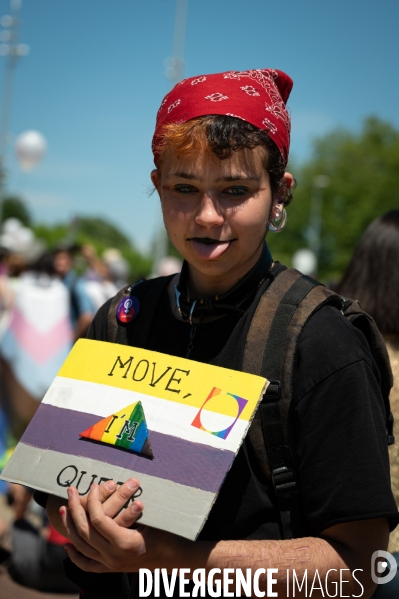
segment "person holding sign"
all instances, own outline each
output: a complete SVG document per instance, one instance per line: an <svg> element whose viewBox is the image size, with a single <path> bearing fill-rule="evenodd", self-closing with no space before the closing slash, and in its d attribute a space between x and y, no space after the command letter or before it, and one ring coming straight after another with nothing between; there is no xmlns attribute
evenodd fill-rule
<svg viewBox="0 0 399 599"><path fill-rule="evenodd" d="M267 570L274 567L276 582L271 591L287 596L287 573L294 569L299 580L313 581L313 597L326 596L325 584L340 585L345 596L370 596L374 588L370 570L371 557L376 551L386 549L389 531L397 525L397 512L390 488L385 425L385 410L378 382L378 372L365 339L334 306L327 305L315 311L299 335L293 362L288 435L296 473L287 483L294 495L291 507L284 509L284 492L262 467L262 450L251 442L252 428L265 426L256 418L228 474L204 528L195 542L140 524L139 518L146 505L136 499L125 511L119 511L137 491L140 482L132 479L117 489L112 481L100 487L93 485L86 499L70 486L68 504L51 496L46 504L51 522L72 541L65 547L74 565L86 573L137 572L143 568L149 570L183 568L193 571L231 568L233 572L263 568L259 578L260 591L269 592ZM286 209L292 198L293 177L287 170L291 122L286 106L293 82L287 74L270 68L199 76L180 81L164 99L158 112L153 143L155 167L150 176L159 195L168 237L184 259L181 274L138 284L118 299L101 307L88 334L91 339L114 341L237 370L255 371L253 364L263 358L260 352L246 353L258 304L264 306L264 316L258 328L261 339L263 323L271 321L278 307L268 292L286 269L273 259L264 239L270 232L282 231L286 221ZM289 475L292 469L284 467L278 474ZM278 342L271 354L280 352Z"/></svg>

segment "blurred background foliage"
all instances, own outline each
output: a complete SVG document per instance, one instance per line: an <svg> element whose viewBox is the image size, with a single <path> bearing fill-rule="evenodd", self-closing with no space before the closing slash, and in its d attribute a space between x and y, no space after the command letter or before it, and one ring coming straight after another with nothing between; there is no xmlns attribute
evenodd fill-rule
<svg viewBox="0 0 399 599"><path fill-rule="evenodd" d="M2 206L2 221L6 220L9 218L15 218L19 219L24 226L28 227L32 224L30 212L24 203L20 198L12 196L7 196L4 200Z"/></svg>
<svg viewBox="0 0 399 599"><path fill-rule="evenodd" d="M268 233L268 241L274 257L287 265L291 265L292 254L299 249L309 247L311 232L312 212L317 204L321 210L318 276L324 281L333 282L340 277L362 232L375 217L391 209L399 207L399 132L389 123L374 117L365 118L360 131L356 133L343 129L334 130L327 135L314 141L312 156L302 164L290 164L288 168L297 180L293 203L288 208L288 223L283 233L277 234ZM33 223L28 210L21 198L7 197L3 207L3 218L18 217L25 226L31 226L38 237L46 242L48 248L52 249L61 243L93 244L99 254L108 247L118 248L130 264L130 280L150 274L153 261L155 242L146 255L138 251L131 240L113 224L100 217L77 216L71 222L52 225ZM317 190L317 182L323 175L328 184ZM171 254L177 253L169 248Z"/></svg>
<svg viewBox="0 0 399 599"><path fill-rule="evenodd" d="M45 241L48 248L52 249L60 245L76 244L78 245L89 244L93 245L100 256L105 249L110 248L115 248L121 251L124 258L128 261L130 269L130 277L132 281L147 275L151 272L152 262L150 256L145 256L136 249L131 241L115 225L104 219L99 217L75 217L70 223L60 224L53 226L40 224L32 226L37 237Z"/></svg>
<svg viewBox="0 0 399 599"><path fill-rule="evenodd" d="M3 220L10 218L18 218L26 226L30 227L38 238L44 241L48 249L52 250L60 246L78 245L89 244L93 245L100 256L104 250L111 247L118 249L129 263L131 281L148 275L151 271L152 261L149 256L145 256L137 250L129 239L114 225L101 217L75 217L72 221L53 225L33 223L29 211L24 203L20 198L6 197L3 204Z"/></svg>
<svg viewBox="0 0 399 599"><path fill-rule="evenodd" d="M285 230L280 234L268 234L268 241L274 256L283 263L290 265L292 255L297 249L308 247L312 197L316 194L315 181L321 175L329 177L329 183L318 195L322 197L319 266L318 276L322 279L332 281L338 279L346 266L355 245L365 229L374 218L391 209L399 207L399 132L390 124L375 117L370 117L364 120L360 133L355 133L342 129L338 129L314 141L312 157L300 166L289 165L297 183L292 204L287 208L288 220Z"/></svg>

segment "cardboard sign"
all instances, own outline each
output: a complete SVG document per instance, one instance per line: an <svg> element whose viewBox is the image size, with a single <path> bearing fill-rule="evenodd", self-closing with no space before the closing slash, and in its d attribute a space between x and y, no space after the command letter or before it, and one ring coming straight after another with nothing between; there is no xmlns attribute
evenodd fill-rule
<svg viewBox="0 0 399 599"><path fill-rule="evenodd" d="M101 483L110 478L121 484L131 477L138 478L141 486L135 497L144 502L144 510L141 522L194 540L201 530L227 473L245 436L257 406L268 384L265 378L133 347L83 339L76 343L48 391L1 476L5 480L22 484L62 497L67 497L67 486L74 485L82 495L87 494L93 482Z"/></svg>

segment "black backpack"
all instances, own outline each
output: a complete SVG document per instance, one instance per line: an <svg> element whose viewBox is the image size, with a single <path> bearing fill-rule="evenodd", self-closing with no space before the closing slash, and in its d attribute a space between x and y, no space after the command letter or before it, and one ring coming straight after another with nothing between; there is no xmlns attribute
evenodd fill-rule
<svg viewBox="0 0 399 599"><path fill-rule="evenodd" d="M315 312L325 305L335 306L357 328L365 335L380 374L380 387L384 402L386 417L387 445L394 444L393 417L390 409L389 394L393 384L393 377L385 342L373 319L361 307L358 301L341 297L315 280L293 269L285 269L280 272L261 297L252 320L246 341L243 363L243 371L264 376L270 383L254 417L248 435L250 444L261 472L271 481L280 511L282 534L284 539L292 538L291 523L291 513L298 489L292 434L289 424L290 405L293 392L293 372L297 343L303 327Z"/></svg>

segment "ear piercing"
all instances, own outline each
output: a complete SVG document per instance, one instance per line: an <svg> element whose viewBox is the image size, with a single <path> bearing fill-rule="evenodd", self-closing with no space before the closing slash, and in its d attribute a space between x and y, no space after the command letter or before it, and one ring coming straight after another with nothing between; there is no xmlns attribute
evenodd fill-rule
<svg viewBox="0 0 399 599"><path fill-rule="evenodd" d="M285 209L284 207L281 213L278 207L275 211L275 214L274 218L270 218L268 224L270 232L271 231L275 233L281 232L285 226L287 221L287 214Z"/></svg>

